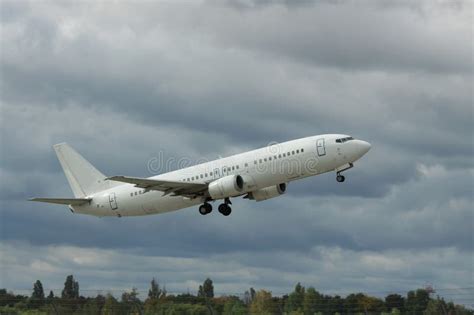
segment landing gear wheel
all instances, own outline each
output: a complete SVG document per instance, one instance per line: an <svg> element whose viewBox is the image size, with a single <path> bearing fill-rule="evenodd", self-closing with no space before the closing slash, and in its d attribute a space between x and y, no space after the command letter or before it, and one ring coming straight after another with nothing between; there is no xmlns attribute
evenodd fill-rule
<svg viewBox="0 0 474 315"><path fill-rule="evenodd" d="M205 205L203 204L204 205L200 205L199 208L199 212L201 215L205 215L207 214L207 210Z"/></svg>
<svg viewBox="0 0 474 315"><path fill-rule="evenodd" d="M230 215L232 210L230 206L224 203L219 205L218 210L221 214L225 216L229 216Z"/></svg>
<svg viewBox="0 0 474 315"><path fill-rule="evenodd" d="M342 175L337 175L336 179L338 183L339 182L344 182L345 181L345 177Z"/></svg>
<svg viewBox="0 0 474 315"><path fill-rule="evenodd" d="M205 203L200 206L199 207L199 213L202 215L206 215L212 212L212 205L208 203Z"/></svg>

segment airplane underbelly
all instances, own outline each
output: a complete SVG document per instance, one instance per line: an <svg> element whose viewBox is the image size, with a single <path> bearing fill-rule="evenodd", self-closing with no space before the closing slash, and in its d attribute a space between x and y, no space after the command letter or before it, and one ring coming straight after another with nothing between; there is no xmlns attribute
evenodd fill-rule
<svg viewBox="0 0 474 315"><path fill-rule="evenodd" d="M200 198L196 198L192 199L180 196L160 196L155 200L147 205L145 209L146 214L153 214L162 213L179 210L188 207L197 205L202 203L204 201Z"/></svg>

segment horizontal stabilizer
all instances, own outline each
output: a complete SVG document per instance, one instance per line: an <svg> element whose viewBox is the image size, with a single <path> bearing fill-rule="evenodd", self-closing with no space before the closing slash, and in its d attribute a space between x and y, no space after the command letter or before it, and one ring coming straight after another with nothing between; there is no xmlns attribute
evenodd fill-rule
<svg viewBox="0 0 474 315"><path fill-rule="evenodd" d="M93 199L89 198L32 198L28 200L30 201L34 201L41 202L58 204L67 205L71 205L75 206L84 204L89 202Z"/></svg>

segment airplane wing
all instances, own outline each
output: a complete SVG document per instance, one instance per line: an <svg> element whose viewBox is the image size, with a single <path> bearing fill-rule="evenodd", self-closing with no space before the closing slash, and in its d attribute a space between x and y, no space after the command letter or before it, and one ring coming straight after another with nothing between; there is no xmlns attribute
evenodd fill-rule
<svg viewBox="0 0 474 315"><path fill-rule="evenodd" d="M203 195L208 189L208 185L206 184L177 181L159 180L143 178L120 176L114 176L106 178L106 180L110 180L133 184L137 187L146 189L147 190L154 190L161 191L165 193L165 195L170 194L174 196L181 196L194 197Z"/></svg>
<svg viewBox="0 0 474 315"><path fill-rule="evenodd" d="M89 202L93 199L87 198L68 198L70 199L64 198L32 198L28 201L33 201L50 203L66 205L81 205Z"/></svg>

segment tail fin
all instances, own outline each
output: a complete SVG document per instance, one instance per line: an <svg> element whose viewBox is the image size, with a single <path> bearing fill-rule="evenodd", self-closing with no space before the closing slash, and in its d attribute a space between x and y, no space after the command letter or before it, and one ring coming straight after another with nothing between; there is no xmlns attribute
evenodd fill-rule
<svg viewBox="0 0 474 315"><path fill-rule="evenodd" d="M71 147L66 143L62 143L54 145L54 149L58 158L75 197L78 198L82 198L96 192L110 188L110 182L104 181L106 177Z"/></svg>

